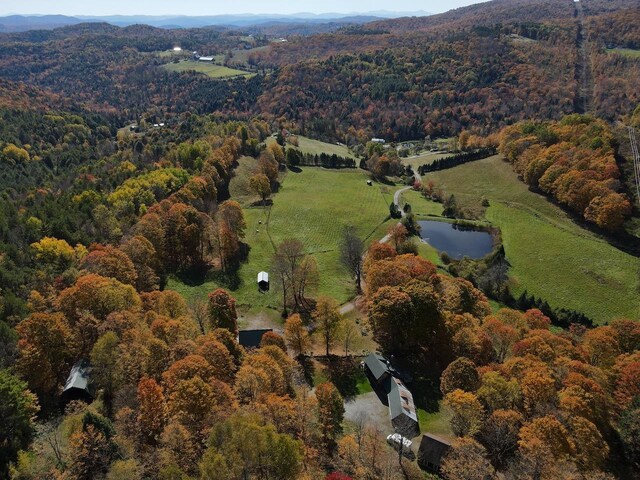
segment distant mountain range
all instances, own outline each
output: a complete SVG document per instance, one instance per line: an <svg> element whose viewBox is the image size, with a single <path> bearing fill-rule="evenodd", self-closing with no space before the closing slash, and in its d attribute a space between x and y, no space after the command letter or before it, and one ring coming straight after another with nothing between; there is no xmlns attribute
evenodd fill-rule
<svg viewBox="0 0 640 480"><path fill-rule="evenodd" d="M338 13L331 13L317 14L303 12L295 14L245 14L202 16L122 16L118 15L97 17L93 16L35 15L13 15L0 17L0 33L19 32L38 29L51 29L88 22L105 22L121 27L137 24L144 24L161 28L196 28L210 26L222 26L236 28L278 23L285 24L365 23L376 20L431 15L426 11L407 12L373 11L371 12L342 14Z"/></svg>

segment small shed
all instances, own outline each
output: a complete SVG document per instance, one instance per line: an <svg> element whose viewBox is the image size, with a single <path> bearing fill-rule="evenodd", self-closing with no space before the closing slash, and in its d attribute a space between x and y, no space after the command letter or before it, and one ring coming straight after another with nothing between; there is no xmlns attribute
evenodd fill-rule
<svg viewBox="0 0 640 480"><path fill-rule="evenodd" d="M263 271L258 274L257 279L257 283L260 290L261 291L268 291L269 289L269 274Z"/></svg>
<svg viewBox="0 0 640 480"><path fill-rule="evenodd" d="M73 366L70 373L60 398L61 403L64 408L70 402L76 400L81 400L87 403L91 403L94 399L95 394L95 390L92 384L90 375L91 371L91 367L89 361L85 359L81 359Z"/></svg>
<svg viewBox="0 0 640 480"><path fill-rule="evenodd" d="M419 466L424 470L431 472L438 473L443 459L451 448L451 443L445 439L427 433L423 435L419 448L417 461Z"/></svg>
<svg viewBox="0 0 640 480"><path fill-rule="evenodd" d="M248 349L259 348L263 335L268 332L272 332L274 329L256 329L254 330L240 330L238 337L238 343L245 348Z"/></svg>
<svg viewBox="0 0 640 480"><path fill-rule="evenodd" d="M373 184L374 183L370 180L367 180L367 184L368 186L372 186Z"/></svg>

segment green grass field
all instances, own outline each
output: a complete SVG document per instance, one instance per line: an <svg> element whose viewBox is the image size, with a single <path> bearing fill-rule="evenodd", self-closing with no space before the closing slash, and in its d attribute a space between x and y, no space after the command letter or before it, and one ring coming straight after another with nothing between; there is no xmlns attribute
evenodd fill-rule
<svg viewBox="0 0 640 480"><path fill-rule="evenodd" d="M421 166L427 164L431 164L436 160L452 155L448 153L435 153L427 152L414 157L402 158L402 164L411 166L415 172Z"/></svg>
<svg viewBox="0 0 640 480"><path fill-rule="evenodd" d="M624 48L614 48L612 49L607 49L608 54L609 53L614 53L622 55L636 58L640 57L640 50Z"/></svg>
<svg viewBox="0 0 640 480"><path fill-rule="evenodd" d="M407 203L411 205L412 211L416 216L421 217L440 216L442 215L443 207L441 203L427 200L418 192L414 190L409 190L402 193L400 197L400 204L402 208Z"/></svg>
<svg viewBox="0 0 640 480"><path fill-rule="evenodd" d="M308 153L314 155L324 153L332 155L335 154L342 157L357 159L345 144L336 144L328 143L302 136L297 136L299 145L298 145L297 149L303 153ZM276 141L274 137L270 137L267 141L268 143ZM287 148L295 147L289 143L286 144Z"/></svg>
<svg viewBox="0 0 640 480"><path fill-rule="evenodd" d="M248 78L255 75L255 74L240 70L234 69L219 65L217 65L212 62L203 62L191 60L187 60L176 63L169 63L163 66L168 71L176 72L195 71L199 73L202 73L210 77L219 79L240 76L244 76Z"/></svg>
<svg viewBox="0 0 640 480"><path fill-rule="evenodd" d="M256 160L245 156L240 162L230 186L232 197L242 203L247 224L246 242L251 248L247 262L242 265L238 273L238 285L232 286L225 282L212 278L200 285L188 286L176 279L170 280L168 287L182 293L187 299L202 298L209 292L218 287L228 288L241 307L250 314L267 311L271 316L281 308L281 294L273 289L265 294L259 293L256 284L256 276L261 270L269 271L275 245L288 238L299 238L304 244L307 252L315 256L320 274L319 294L331 296L340 302L345 302L354 296L354 282L339 261L338 244L343 227L348 224L354 225L359 235L371 242L384 236L391 222L387 221L388 205L381 192L386 186L375 184L369 187L366 182L368 177L364 172L356 170L327 170L315 167L303 168L299 174L289 171L283 177L280 191L273 195L273 207L251 206L258 198L249 191L247 179L255 167Z"/></svg>
<svg viewBox="0 0 640 480"><path fill-rule="evenodd" d="M603 239L574 223L566 213L542 196L529 191L500 157L494 157L423 176L423 181L433 179L437 186L455 195L459 204L470 209L482 210L480 199L485 196L491 204L484 214L490 222L500 227L507 258L511 265L512 290L517 295L526 289L529 293L544 298L554 307L563 307L582 311L599 324L623 316L635 319L640 318L640 260L613 247Z"/></svg>
<svg viewBox="0 0 640 480"><path fill-rule="evenodd" d="M431 413L419 408L417 410L419 424L421 433L429 433L442 436L446 438L453 438L454 436L449 423L451 416L440 404L439 411Z"/></svg>

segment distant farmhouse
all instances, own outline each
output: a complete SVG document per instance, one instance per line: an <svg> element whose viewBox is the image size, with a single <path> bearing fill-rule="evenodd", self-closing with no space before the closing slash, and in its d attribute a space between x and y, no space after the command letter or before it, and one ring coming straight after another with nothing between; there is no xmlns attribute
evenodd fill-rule
<svg viewBox="0 0 640 480"><path fill-rule="evenodd" d="M373 388L380 396L383 392L386 395L392 424L396 432L407 438L412 438L420 434L419 425L416 410L411 392L407 388L398 376L398 374L390 365L387 359L382 356L375 353L370 353L364 361L365 371Z"/></svg>
<svg viewBox="0 0 640 480"><path fill-rule="evenodd" d="M94 400L95 390L92 384L90 375L91 371L91 367L87 359L80 359L72 368L60 398L61 404L64 408L70 402L76 400L81 400L86 403L90 403Z"/></svg>
<svg viewBox="0 0 640 480"><path fill-rule="evenodd" d="M214 61L214 57L208 56L200 56L198 52L197 51L193 51L192 54L193 60L205 62L212 62Z"/></svg>

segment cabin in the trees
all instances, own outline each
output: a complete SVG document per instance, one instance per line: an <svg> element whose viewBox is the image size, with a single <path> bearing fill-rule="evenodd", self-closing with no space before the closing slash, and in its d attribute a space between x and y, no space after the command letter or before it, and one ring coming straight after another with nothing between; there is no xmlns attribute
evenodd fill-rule
<svg viewBox="0 0 640 480"><path fill-rule="evenodd" d="M69 402L76 400L81 400L87 403L91 403L95 395L95 390L91 380L91 367L87 359L80 359L72 368L60 398L61 404L64 408Z"/></svg>
<svg viewBox="0 0 640 480"><path fill-rule="evenodd" d="M422 438L419 448L417 460L419 466L424 470L435 473L438 473L443 459L451 447L451 443L444 439L430 434L425 434Z"/></svg>
<svg viewBox="0 0 640 480"><path fill-rule="evenodd" d="M263 335L268 332L272 332L274 329L255 329L253 330L240 330L238 337L238 343L246 349L250 349L259 348Z"/></svg>
<svg viewBox="0 0 640 480"><path fill-rule="evenodd" d="M257 281L258 287L261 292L265 292L269 290L269 274L263 271L258 274Z"/></svg>
<svg viewBox="0 0 640 480"><path fill-rule="evenodd" d="M364 359L364 368L367 375L372 386L376 392L382 399L386 396L387 406L388 406L392 425L395 431L408 438L412 438L420 434L419 425L416 410L411 393L399 377L400 375L390 364L388 360L384 357L375 353L371 353Z"/></svg>

